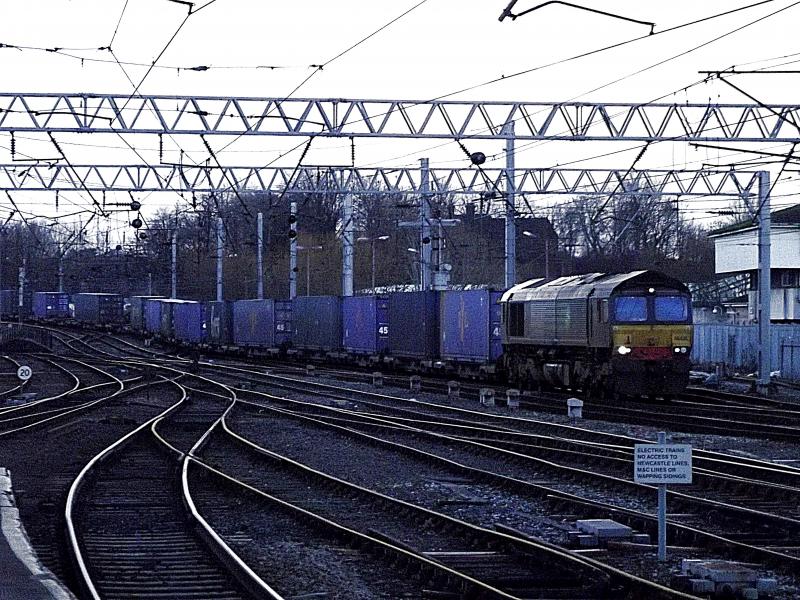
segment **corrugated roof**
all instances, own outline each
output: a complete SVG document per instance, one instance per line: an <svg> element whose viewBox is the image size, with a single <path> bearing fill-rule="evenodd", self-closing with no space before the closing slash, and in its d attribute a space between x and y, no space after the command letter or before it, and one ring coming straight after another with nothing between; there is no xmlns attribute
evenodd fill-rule
<svg viewBox="0 0 800 600"><path fill-rule="evenodd" d="M640 278L645 281L662 282L672 284L681 289L686 290L686 286L677 280L657 271L649 270L642 270L625 273L615 274L592 273L559 278L548 281L538 279L520 284L509 290L501 297L501 302L509 301L512 297L516 301L523 301L536 298L585 298L594 293L598 296L603 297L610 295L613 290L622 284Z"/></svg>

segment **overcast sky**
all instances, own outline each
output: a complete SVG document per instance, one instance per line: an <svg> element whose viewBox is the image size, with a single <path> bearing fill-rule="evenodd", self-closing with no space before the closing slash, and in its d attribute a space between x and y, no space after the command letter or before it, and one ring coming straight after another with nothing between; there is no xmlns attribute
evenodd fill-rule
<svg viewBox="0 0 800 600"><path fill-rule="evenodd" d="M748 102L747 98L720 82L699 83L699 71L726 67L800 69L800 46L797 42L800 2L774 1L670 33L645 38L605 52L486 85L482 83L647 34L649 27L553 4L515 20L497 21L508 0L442 0L382 2L359 0L295 1L217 0L188 19L139 90L143 93L285 97L313 73L294 96L399 99L429 99L472 88L451 98L468 99L542 101L574 100L644 102L662 97L667 102ZM129 94L147 70L147 66L118 65L109 51L91 50L110 45L120 62L150 65L187 15L187 6L168 0L128 0L108 0L29 0L3 3L0 42L13 46L90 49L53 52L0 48L0 77L6 92L103 92ZM516 166L548 167L627 148L632 150L581 162L575 166L627 168L638 152L638 143L518 143ZM585 0L584 5L655 23L655 32L749 4L727 0L649 2ZM417 165L420 157L429 156L433 165L467 166L459 146L450 142L374 140L356 140L357 165ZM60 134L59 141L72 163L140 161L117 136ZM723 151L690 149L684 144L661 143L649 148L638 167L698 167L701 163L742 159ZM298 144L298 139L262 138L240 139L219 156L224 164L263 166ZM798 75L740 75L732 81L765 103L797 103ZM331 139L315 142L304 162L311 164L349 164L350 141ZM52 194L17 194L19 207L42 214L54 214ZM53 148L43 135L18 138L17 151L32 156L53 156ZM156 136L139 136L127 138L148 161L158 162ZM790 203L797 173L787 172L775 190L775 205ZM309 65L322 64L416 5L409 13L316 73ZM208 155L199 139L186 136L177 140L193 161L204 161ZM146 197L147 211L176 203L174 193ZM499 154L503 143L472 141L469 149ZM8 134L0 135L1 161L10 162ZM285 156L275 164L294 165L299 158L299 151ZM167 141L167 160L177 157L177 148ZM519 0L515 12L538 3ZM87 207L87 199L73 193L71 200ZM211 67L201 72L184 70L198 65ZM763 145L784 152L789 146ZM218 148L229 140L213 138Z"/></svg>

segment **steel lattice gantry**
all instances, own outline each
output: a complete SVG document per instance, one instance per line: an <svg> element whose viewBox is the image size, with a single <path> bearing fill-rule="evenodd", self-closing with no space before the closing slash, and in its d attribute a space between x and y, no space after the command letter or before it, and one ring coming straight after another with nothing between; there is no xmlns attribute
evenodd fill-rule
<svg viewBox="0 0 800 600"><path fill-rule="evenodd" d="M180 192L281 192L361 194L388 193L419 194L463 194L470 195L492 193L504 188L509 171L505 169L447 168L429 168L425 174L421 169L403 168L355 168L335 166L272 167L227 166L223 167L164 165L104 165L24 164L0 164L0 191L37 191ZM638 192L663 195L740 197L749 194L757 194L757 172L714 169L695 170L560 169L517 168L512 171L516 194L537 195L596 195Z"/></svg>
<svg viewBox="0 0 800 600"><path fill-rule="evenodd" d="M55 93L1 93L0 98L0 132L152 133L221 135L369 137L461 139L581 140L763 142L767 141L800 142L800 105L725 104L488 102L474 101L223 97ZM514 131L505 126L514 123Z"/></svg>
<svg viewBox="0 0 800 600"><path fill-rule="evenodd" d="M514 198L519 191L515 177L514 150L515 140L771 142L800 143L800 105L729 104L485 102L479 101L279 98L53 93L12 93L0 93L0 132L85 133L256 136L284 136L369 137L464 140L469 139L505 139L507 162L504 174L506 205L506 285L515 283ZM769 173L759 172L758 203L752 211L759 221L760 298L769 297ZM764 349L769 349L769 302L761 302L759 326L762 353L759 383L763 388L769 381L769 357L763 359ZM343 295L352 295L352 236L352 231L346 233L343 266ZM345 194L344 207L352 206L351 194Z"/></svg>

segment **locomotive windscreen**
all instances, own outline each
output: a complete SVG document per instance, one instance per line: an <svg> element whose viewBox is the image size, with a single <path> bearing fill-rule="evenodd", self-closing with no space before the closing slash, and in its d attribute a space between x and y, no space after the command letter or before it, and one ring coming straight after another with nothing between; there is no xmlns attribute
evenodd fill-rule
<svg viewBox="0 0 800 600"><path fill-rule="evenodd" d="M688 303L686 298L682 296L659 296L655 298L655 317L657 321L664 322L685 322L688 318Z"/></svg>
<svg viewBox="0 0 800 600"><path fill-rule="evenodd" d="M647 320L647 298L642 296L620 296L615 299L614 306L614 314L616 322L643 322Z"/></svg>

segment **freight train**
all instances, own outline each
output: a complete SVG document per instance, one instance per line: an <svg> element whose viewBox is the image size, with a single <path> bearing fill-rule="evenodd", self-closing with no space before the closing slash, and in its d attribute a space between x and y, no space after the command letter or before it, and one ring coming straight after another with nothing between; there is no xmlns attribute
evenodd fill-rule
<svg viewBox="0 0 800 600"><path fill-rule="evenodd" d="M270 299L204 302L144 296L130 298L127 314L123 314L123 297L113 294L76 294L72 298L76 320L108 328L122 328L178 346L249 355L295 355L359 365L457 374L461 376L501 379L520 387L550 386L583 391L590 395L670 396L681 392L688 383L692 339L691 296L685 284L655 271L638 271L624 274L591 274L527 281L503 292L486 289L402 292L380 295L298 297L292 301ZM56 292L36 292L31 303L33 319L64 321L68 295ZM0 311L9 317L9 306L18 306L14 291L0 291Z"/></svg>

